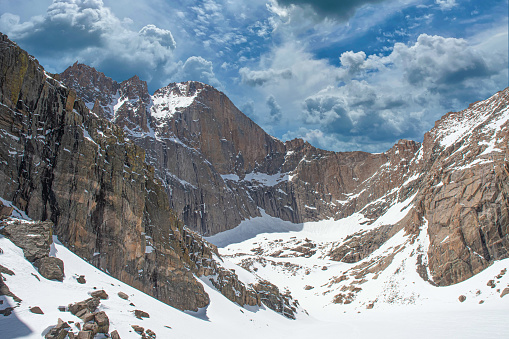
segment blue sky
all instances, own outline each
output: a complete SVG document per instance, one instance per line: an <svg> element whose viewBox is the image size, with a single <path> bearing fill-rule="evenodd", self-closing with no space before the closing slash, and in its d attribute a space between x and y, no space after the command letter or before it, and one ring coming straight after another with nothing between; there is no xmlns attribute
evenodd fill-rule
<svg viewBox="0 0 509 339"><path fill-rule="evenodd" d="M270 133L283 140L300 137L321 148L338 151L362 150L372 152L383 152L401 138L421 141L424 133L445 113L466 108L469 103L484 99L508 86L508 0L267 0L181 0L175 1L147 0L0 0L0 30L37 58L49 72L60 72L76 61L91 65L120 82L136 74L148 82L151 92L174 81L198 80L212 85L225 92L240 109Z"/></svg>

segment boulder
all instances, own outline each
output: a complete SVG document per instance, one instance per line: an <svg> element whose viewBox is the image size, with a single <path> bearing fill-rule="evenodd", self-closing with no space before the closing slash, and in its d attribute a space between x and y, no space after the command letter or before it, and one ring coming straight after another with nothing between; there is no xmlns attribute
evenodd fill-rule
<svg viewBox="0 0 509 339"><path fill-rule="evenodd" d="M120 291L119 293L118 291L118 296L123 299L128 300L129 296L125 293Z"/></svg>
<svg viewBox="0 0 509 339"><path fill-rule="evenodd" d="M142 327L138 325L131 325L131 326L135 332L139 333L140 334L144 332L144 327Z"/></svg>
<svg viewBox="0 0 509 339"><path fill-rule="evenodd" d="M104 290L100 290L92 292L89 294L93 297L105 300L106 298L107 300L109 296L108 295Z"/></svg>
<svg viewBox="0 0 509 339"><path fill-rule="evenodd" d="M38 268L40 274L47 279L52 280L56 280L63 281L64 275L64 264L62 260L58 258L54 257L45 257L38 259L34 262L34 266Z"/></svg>
<svg viewBox="0 0 509 339"><path fill-rule="evenodd" d="M460 302L464 302L466 300L466 296L462 295L460 295L458 299Z"/></svg>
<svg viewBox="0 0 509 339"><path fill-rule="evenodd" d="M93 339L94 336L93 332L87 331L80 331L77 336L77 339Z"/></svg>
<svg viewBox="0 0 509 339"><path fill-rule="evenodd" d="M89 312L95 312L101 301L97 298L90 298L73 304L68 304L68 308L71 313L75 315L80 311L85 310L83 309L88 309Z"/></svg>
<svg viewBox="0 0 509 339"><path fill-rule="evenodd" d="M33 307L30 307L29 311L30 309L30 313L31 312L35 314L41 314L41 315L45 313L41 310L41 308L37 306Z"/></svg>
<svg viewBox="0 0 509 339"><path fill-rule="evenodd" d="M50 329L50 330L45 336L46 339L63 339L68 335L70 327L70 325L66 322L59 318L56 326Z"/></svg>
<svg viewBox="0 0 509 339"><path fill-rule="evenodd" d="M4 235L16 245L22 249L24 254L25 258L31 262L35 262L36 260L49 256L50 246L52 242L51 231L53 224L50 222L29 222L18 220L6 224L4 228L0 230L0 233Z"/></svg>
<svg viewBox="0 0 509 339"><path fill-rule="evenodd" d="M139 319L146 318L150 318L149 314L146 312L139 310L135 310L134 312L136 317Z"/></svg>
<svg viewBox="0 0 509 339"><path fill-rule="evenodd" d="M81 284L85 284L86 282L86 280L84 275L80 275L77 279L77 282Z"/></svg>
<svg viewBox="0 0 509 339"><path fill-rule="evenodd" d="M97 324L93 322L94 323L87 323L83 325L83 331L87 331L91 332L94 336L98 333L98 326Z"/></svg>
<svg viewBox="0 0 509 339"><path fill-rule="evenodd" d="M156 333L150 329L147 329L145 332L149 338L155 339L156 337Z"/></svg>
<svg viewBox="0 0 509 339"><path fill-rule="evenodd" d="M110 333L110 337L113 339L121 339L121 338L117 330L115 330Z"/></svg>
<svg viewBox="0 0 509 339"><path fill-rule="evenodd" d="M500 295L500 298L504 297L505 295L509 294L509 288L505 288Z"/></svg>
<svg viewBox="0 0 509 339"><path fill-rule="evenodd" d="M94 316L94 320L98 327L97 329L97 333L108 333L109 331L109 325L110 325L108 317L104 311L100 311L102 312L97 312Z"/></svg>

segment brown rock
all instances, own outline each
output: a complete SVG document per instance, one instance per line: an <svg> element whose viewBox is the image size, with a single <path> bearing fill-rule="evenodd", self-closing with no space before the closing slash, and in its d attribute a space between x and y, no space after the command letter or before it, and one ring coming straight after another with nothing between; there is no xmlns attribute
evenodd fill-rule
<svg viewBox="0 0 509 339"><path fill-rule="evenodd" d="M110 335L112 339L121 339L121 338L117 330L115 330L111 332Z"/></svg>
<svg viewBox="0 0 509 339"><path fill-rule="evenodd" d="M458 299L460 302L464 302L466 300L466 296L462 295L460 295Z"/></svg>
<svg viewBox="0 0 509 339"><path fill-rule="evenodd" d="M98 291L91 292L90 295L95 298L104 299L102 300L108 299L108 294L103 290L96 290Z"/></svg>
<svg viewBox="0 0 509 339"><path fill-rule="evenodd" d="M131 326L134 330L135 332L140 333L140 334L144 332L144 328L140 326L136 325L131 325Z"/></svg>
<svg viewBox="0 0 509 339"><path fill-rule="evenodd" d="M504 297L505 295L509 294L509 288L504 288L504 289L500 295L500 298Z"/></svg>
<svg viewBox="0 0 509 339"><path fill-rule="evenodd" d="M45 336L46 339L64 339L68 334L69 330L68 330L70 327L68 323L59 318L56 326L50 329L50 330Z"/></svg>
<svg viewBox="0 0 509 339"><path fill-rule="evenodd" d="M307 285L303 288L306 290L310 290L314 288L313 286Z"/></svg>
<svg viewBox="0 0 509 339"><path fill-rule="evenodd" d="M75 315L79 312L83 310L88 310L88 312L92 313L96 310L100 303L100 299L96 298L90 298L83 301L68 305L69 312L70 312Z"/></svg>
<svg viewBox="0 0 509 339"><path fill-rule="evenodd" d="M84 275L80 275L77 279L77 282L81 284L85 284L86 282L86 280Z"/></svg>
<svg viewBox="0 0 509 339"><path fill-rule="evenodd" d="M148 329L144 332L148 335L149 338L155 339L156 337L156 333L150 329Z"/></svg>
<svg viewBox="0 0 509 339"><path fill-rule="evenodd" d="M64 264L62 260L58 258L54 257L45 257L38 259L34 262L34 266L38 268L40 274L47 279L52 280L56 280L63 281L64 275Z"/></svg>
<svg viewBox="0 0 509 339"><path fill-rule="evenodd" d="M51 222L27 222L20 220L16 220L7 224L6 224L4 228L0 230L0 233L4 235L17 246L23 249L24 256L31 262L34 262L39 259L48 257L50 249L50 244L52 243L51 234L51 229L53 225Z"/></svg>
<svg viewBox="0 0 509 339"><path fill-rule="evenodd" d="M150 318L149 314L146 312L139 310L135 310L134 312L136 317L139 319L144 318Z"/></svg>
<svg viewBox="0 0 509 339"><path fill-rule="evenodd" d="M95 323L85 323L83 326L83 331L88 331L92 333L95 336L96 333L98 333L98 329L99 329L97 324Z"/></svg>
<svg viewBox="0 0 509 339"><path fill-rule="evenodd" d="M41 309L41 308L37 306L35 307L30 307L30 312L37 314L44 314L44 313Z"/></svg>
<svg viewBox="0 0 509 339"><path fill-rule="evenodd" d="M128 300L129 296L125 293L120 291L119 293L118 291L118 296L123 299Z"/></svg>
<svg viewBox="0 0 509 339"><path fill-rule="evenodd" d="M77 339L93 339L94 335L94 333L90 331L79 331L77 337Z"/></svg>
<svg viewBox="0 0 509 339"><path fill-rule="evenodd" d="M102 311L95 314L95 322L98 326L97 333L108 333L109 331L109 325L110 325L108 316L106 314L104 311Z"/></svg>

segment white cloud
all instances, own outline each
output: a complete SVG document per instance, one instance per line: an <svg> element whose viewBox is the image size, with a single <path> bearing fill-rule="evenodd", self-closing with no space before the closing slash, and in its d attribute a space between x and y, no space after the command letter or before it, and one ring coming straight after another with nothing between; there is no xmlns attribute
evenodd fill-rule
<svg viewBox="0 0 509 339"><path fill-rule="evenodd" d="M449 10L458 5L456 2L456 0L435 0L435 3L443 10Z"/></svg>
<svg viewBox="0 0 509 339"><path fill-rule="evenodd" d="M218 87L222 86L214 74L212 62L205 59L199 56L190 56L185 62L179 69L174 77L179 81L186 81L190 80L199 81Z"/></svg>
<svg viewBox="0 0 509 339"><path fill-rule="evenodd" d="M254 107L259 121L263 127L269 126L276 131L288 126L284 138L299 136L315 141L322 147L338 150L349 150L360 149L372 151L379 151L401 138L419 140L440 116L450 110L458 110L466 107L470 102L485 98L499 90L504 76L507 80L507 48L502 45L490 50L477 48L463 39L447 38L422 34L411 44L396 43L388 56L368 55L362 51L356 52L348 51L338 56L341 63L339 68L316 58L295 44L287 44L276 48L262 59L258 69L242 69L241 76L246 84L251 79L263 79L252 95L273 96L281 109L280 126L274 126L269 109L255 100ZM288 79L275 76L284 70L290 70L293 76Z"/></svg>

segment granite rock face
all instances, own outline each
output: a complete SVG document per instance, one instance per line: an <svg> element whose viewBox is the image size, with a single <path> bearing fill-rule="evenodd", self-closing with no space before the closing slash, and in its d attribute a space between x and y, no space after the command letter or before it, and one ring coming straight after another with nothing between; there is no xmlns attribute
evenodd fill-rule
<svg viewBox="0 0 509 339"><path fill-rule="evenodd" d="M144 162L145 156L143 150L127 140L123 131L90 111L74 92L45 72L38 62L1 34L0 41L0 178L4 184L0 186L0 196L9 201L33 219L54 222L54 234L73 251L94 265L121 280L177 308L195 310L208 304L209 298L193 275L196 265L191 262L184 242L185 232L176 215L170 209L165 190L154 176L154 169ZM28 254L33 261L39 256Z"/></svg>
<svg viewBox="0 0 509 339"><path fill-rule="evenodd" d="M59 75L51 76L30 56L4 35L0 36L0 177L6 183L0 187L0 197L10 202L29 217L43 222L22 222L16 230L10 226L2 227L4 233L25 250L26 255L53 279L57 267L64 267L48 256L52 232L71 250L100 269L140 290L182 310L197 310L208 305L209 297L195 276L228 276L216 284L217 288L233 301L242 305L259 305L257 293L241 282L236 274L223 268L216 248L185 227L171 208L167 191L156 174L158 170L146 162L145 151L130 140L133 133L143 133L150 129L140 121L148 121L142 112L148 112L145 106L153 99L146 95L146 84L135 77L121 84L106 79L100 74L91 79L86 78L88 68L77 64L68 72L77 86L82 82L88 82L100 89L93 93L84 94L84 103L75 92L58 81ZM44 228L45 236L25 237L35 231L20 227L29 223L31 228ZM244 288L245 294L240 297L230 292L235 288ZM111 95L122 101L111 110ZM192 167L192 160L184 159ZM19 221L7 220L12 224Z"/></svg>
<svg viewBox="0 0 509 339"><path fill-rule="evenodd" d="M0 189L0 195L34 219L54 222L56 235L76 253L122 280L181 309L196 309L208 304L208 297L193 276L221 276L216 287L239 304L253 304L261 296L247 287L240 297L229 292L240 287L236 275L222 267L215 248L200 237L235 228L242 220L261 215L260 208L272 216L298 223L332 218L336 220L360 213L369 225L396 205L408 214L395 225L379 224L372 231L357 234L348 239L348 246L338 243L329 254L333 259L355 263L369 255L400 230L416 236L425 229L431 243L426 252L431 281L439 285L449 285L466 279L490 265L493 261L508 257L509 192L508 187L508 89L485 101L474 104L466 110L444 116L424 138L423 144L402 139L385 153L346 152L340 153L320 150L299 139L283 142L271 137L235 107L225 95L212 87L198 82L172 83L149 96L146 83L135 77L119 83L85 65L75 64L61 75L47 75L34 59L2 36L1 44L0 121L0 180L5 183Z"/></svg>
<svg viewBox="0 0 509 339"><path fill-rule="evenodd" d="M197 82L171 83L150 96L137 94L129 97L132 115L146 120L147 132L139 133L144 127L141 123L136 131L129 124L116 120L134 142L145 149L147 161L155 167L155 175L163 181L172 207L189 228L203 235L210 235L233 228L244 219L259 216L261 208L269 215L297 223L327 219L340 219L360 212L371 223L388 211L390 207L404 202L411 207L405 219L395 225L381 225L372 231L354 235L347 243L337 244L330 254L334 260L357 262L370 254L403 228L409 233L417 234L426 223L431 244L428 252L431 280L440 285L447 285L467 279L497 260L508 257L507 206L507 90L502 91L487 101L474 104L465 111L445 115L425 137L422 143L402 139L386 152L379 154L360 152L338 153L320 150L299 139L283 142L271 137L238 110L224 94L207 85ZM82 82L81 91L89 92L93 89ZM133 82L136 94L145 87ZM63 76L62 80L72 86L74 80ZM125 103L113 96L116 107ZM90 74L98 73L89 67ZM104 75L104 84L110 81ZM137 107L145 107L143 113Z"/></svg>

